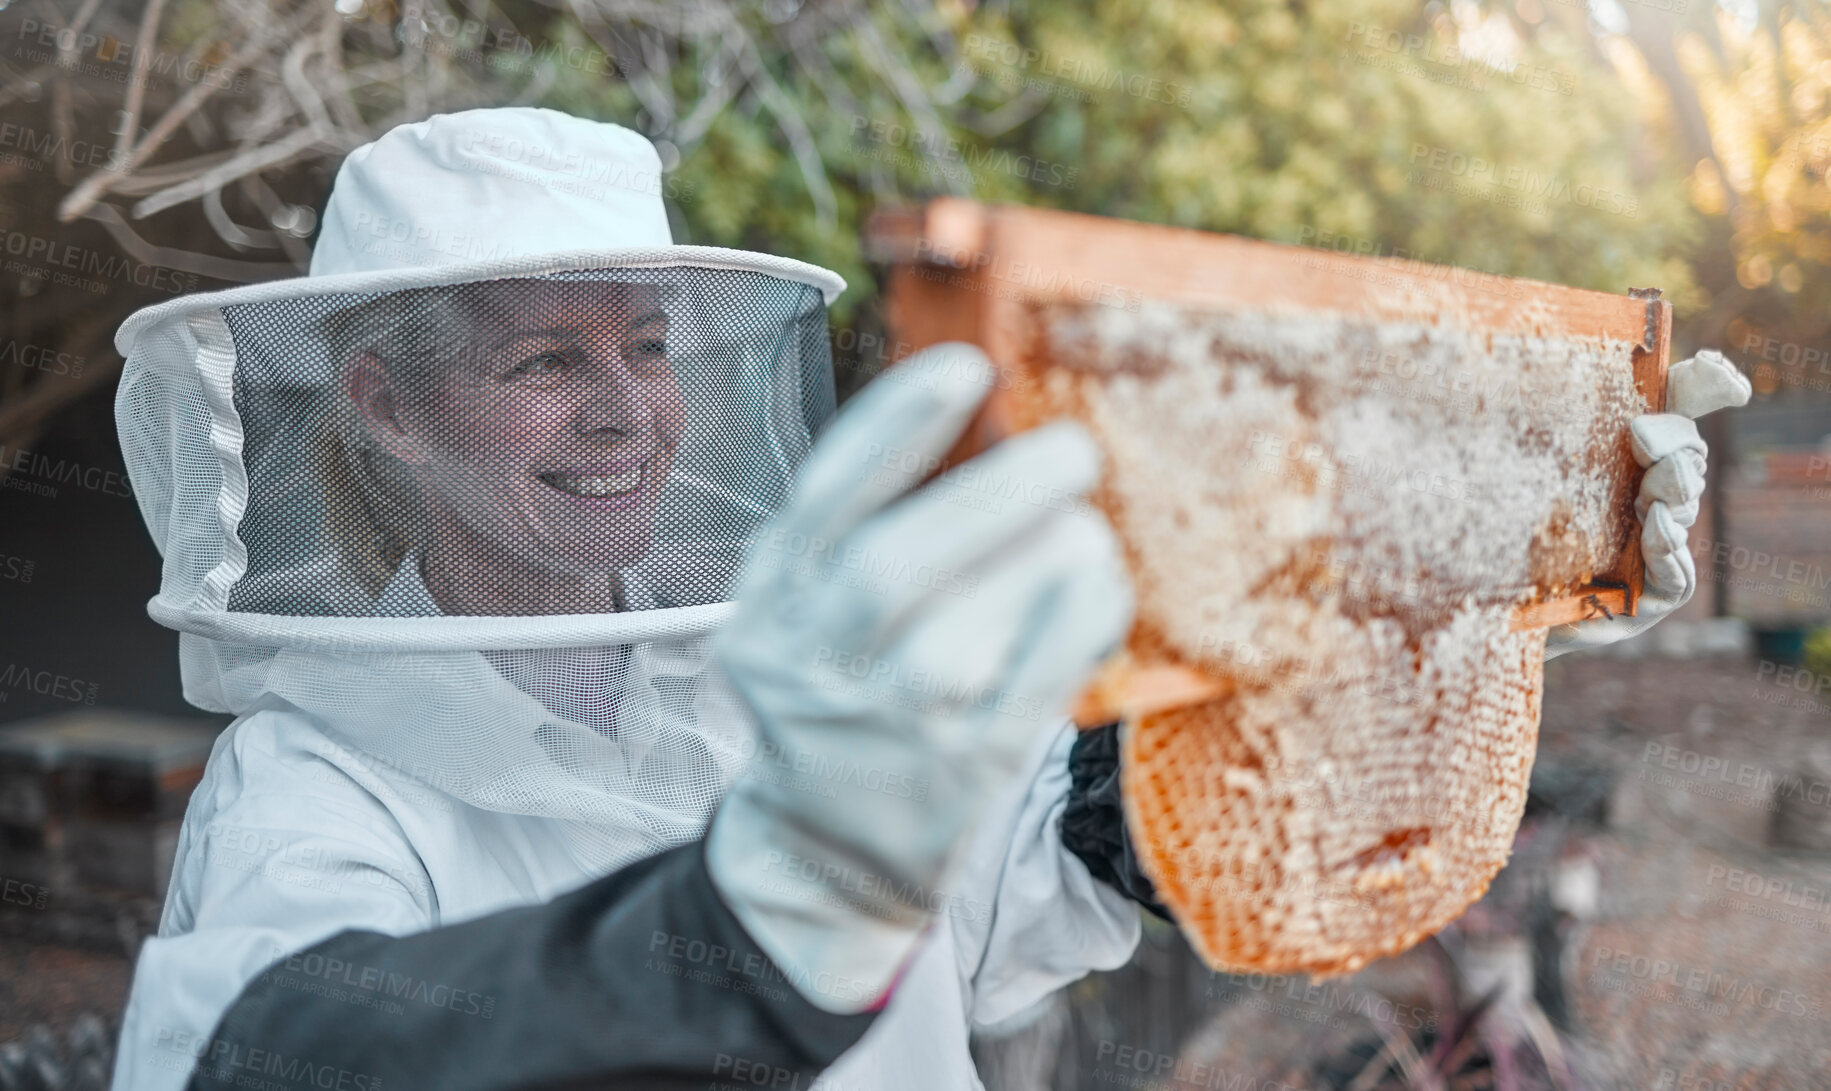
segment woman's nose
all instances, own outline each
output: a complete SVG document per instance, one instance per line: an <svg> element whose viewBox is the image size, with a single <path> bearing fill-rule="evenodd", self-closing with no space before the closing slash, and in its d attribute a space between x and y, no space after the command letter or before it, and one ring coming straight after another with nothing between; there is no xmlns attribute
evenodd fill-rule
<svg viewBox="0 0 1831 1091"><path fill-rule="evenodd" d="M649 430L654 422L654 410L640 385L619 361L604 367L592 369L587 390L578 410L577 419L579 430L585 434L612 433L630 435Z"/></svg>

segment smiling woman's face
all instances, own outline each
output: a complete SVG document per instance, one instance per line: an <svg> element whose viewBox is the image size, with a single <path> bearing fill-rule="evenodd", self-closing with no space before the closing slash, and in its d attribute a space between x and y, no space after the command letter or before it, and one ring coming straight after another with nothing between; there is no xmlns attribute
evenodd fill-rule
<svg viewBox="0 0 1831 1091"><path fill-rule="evenodd" d="M380 442L415 470L428 507L429 551L460 551L511 579L530 568L581 577L634 563L650 549L655 511L685 425L685 407L669 355L669 323L655 288L629 284L513 281L479 285L458 294L453 312L464 317L455 352L409 375L368 355L351 364L349 391Z"/></svg>

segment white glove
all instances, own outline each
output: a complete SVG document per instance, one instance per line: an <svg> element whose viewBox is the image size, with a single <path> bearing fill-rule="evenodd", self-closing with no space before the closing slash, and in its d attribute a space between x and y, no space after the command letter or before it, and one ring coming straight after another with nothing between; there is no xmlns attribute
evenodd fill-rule
<svg viewBox="0 0 1831 1091"><path fill-rule="evenodd" d="M1101 454L1080 426L1062 421L1010 439L915 492L906 492L937 466L993 383L991 366L976 348L952 344L929 349L876 380L849 405L809 455L791 500L752 549L737 612L715 647L723 667L758 719L765 747L803 777L740 778L713 819L704 850L713 885L750 934L817 1008L854 1013L881 1003L936 908L946 909L954 848L990 799L1013 778L1040 731L1060 727L1066 709L1101 659L1122 641L1131 616L1131 593L1111 530L1083 496L1097 482Z"/></svg>
<svg viewBox="0 0 1831 1091"><path fill-rule="evenodd" d="M1667 383L1668 413L1639 415L1630 423L1633 455L1646 471L1636 501L1636 512L1642 524L1641 546L1646 579L1636 615L1596 619L1553 627L1548 634L1545 657L1547 661L1566 652L1613 643L1645 630L1689 601L1696 588L1695 563L1688 546L1686 529L1695 522L1704 488L1707 448L1692 421L1722 407L1746 405L1751 391L1749 382L1721 353L1706 350L1669 368Z"/></svg>

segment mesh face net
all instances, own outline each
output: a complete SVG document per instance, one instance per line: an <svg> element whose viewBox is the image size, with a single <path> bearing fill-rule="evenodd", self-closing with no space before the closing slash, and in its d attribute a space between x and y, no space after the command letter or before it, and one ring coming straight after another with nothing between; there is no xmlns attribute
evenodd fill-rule
<svg viewBox="0 0 1831 1091"><path fill-rule="evenodd" d="M390 616L426 612L403 595L384 595L411 551L441 613L490 616L606 613L724 601L746 537L779 506L812 432L833 408L822 306L817 290L756 272L671 268L473 283L365 297L324 296L225 308L238 359L233 398L243 425L250 502L238 529L249 564L229 596L230 610L293 615Z"/></svg>
<svg viewBox="0 0 1831 1091"><path fill-rule="evenodd" d="M696 836L731 780L756 758L753 725L710 659L706 609L729 599L749 539L778 509L813 438L835 407L821 289L757 270L675 266L586 270L366 294L318 294L229 305L152 329L136 343L117 409L134 481L154 483L146 514L167 555L162 601L210 623L183 636L187 692L197 703L236 712L276 699L313 717L349 748L438 793L487 809L564 818L572 844L592 867L612 868Z"/></svg>

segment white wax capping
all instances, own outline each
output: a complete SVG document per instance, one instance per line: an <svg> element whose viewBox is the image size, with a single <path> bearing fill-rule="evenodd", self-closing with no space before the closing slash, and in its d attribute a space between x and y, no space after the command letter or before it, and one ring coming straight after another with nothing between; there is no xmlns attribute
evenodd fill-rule
<svg viewBox="0 0 1831 1091"><path fill-rule="evenodd" d="M1121 534L1135 551L1141 606L1179 651L1194 659L1228 639L1263 638L1296 594L1314 601L1318 625L1329 615L1391 618L1415 637L1464 605L1496 607L1559 594L1612 567L1633 533L1622 473L1627 421L1646 408L1634 385L1631 343L1480 333L1402 322L1359 321L1313 314L1211 313L1148 303L1137 312L1090 306L1054 313L1046 324L1047 352L1060 366L1045 373L1051 395L1071 400L1106 448ZM1298 625L1292 639L1307 643L1315 634Z"/></svg>
<svg viewBox="0 0 1831 1091"><path fill-rule="evenodd" d="M1409 946L1463 912L1505 860L1525 802L1537 724L1544 630L1511 631L1515 606L1561 597L1612 567L1633 541L1629 420L1643 412L1629 342L1465 331L1450 320L1378 321L1289 313L1212 313L1148 304L1135 313L1089 306L1044 312L1037 326L1047 408L1084 421L1109 455L1102 502L1128 549L1142 630L1168 647L1133 649L1190 662L1232 683L1210 703L1139 718L1125 746L1127 816L1147 874L1210 963L1235 969L1340 972Z"/></svg>

